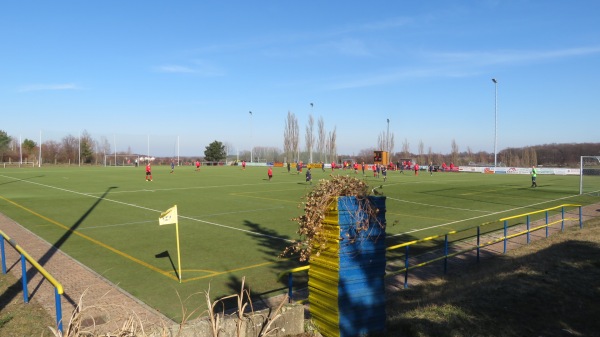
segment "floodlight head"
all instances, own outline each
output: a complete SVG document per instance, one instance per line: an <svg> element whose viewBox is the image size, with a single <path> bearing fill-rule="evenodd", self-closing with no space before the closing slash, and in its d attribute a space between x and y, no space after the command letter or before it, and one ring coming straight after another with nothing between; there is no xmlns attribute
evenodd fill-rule
<svg viewBox="0 0 600 337"><path fill-rule="evenodd" d="M492 78L492 81L495 83L497 83L497 80L494 78Z"/></svg>

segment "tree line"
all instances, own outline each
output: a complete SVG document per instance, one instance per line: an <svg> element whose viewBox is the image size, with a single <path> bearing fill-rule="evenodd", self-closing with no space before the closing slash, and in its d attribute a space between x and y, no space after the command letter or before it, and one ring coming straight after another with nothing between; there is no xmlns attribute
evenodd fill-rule
<svg viewBox="0 0 600 337"><path fill-rule="evenodd" d="M434 152L431 147L426 148L422 140L417 143L416 152L411 149L411 145L407 139L402 142L400 151L394 152L394 135L384 131L380 133L374 147L361 149L357 154L337 154L337 131L335 126L330 132L326 130L323 118L319 117L315 127L314 118L310 114L305 130L305 144L301 150L300 129L296 116L288 111L283 134L283 151L278 147L253 146L254 157L263 162L292 162L300 160L306 162L338 162L339 158L350 159L358 162L373 163L373 151L388 149L391 161L395 162L410 159L422 164L434 163L439 165L444 162L448 164L490 166L494 164L494 154L486 151L472 151L470 147L463 151L459 151L459 145L452 139L450 153ZM523 167L538 165L557 167L578 167L581 156L600 156L600 143L554 143L518 148L514 147L503 149L496 154L498 166ZM93 164L103 164L104 155L111 154L111 143L104 137L95 140L87 131L83 131L79 137L68 135L57 141L47 140L41 144L42 162L56 164L74 163ZM38 161L40 146L34 140L28 139L21 140L10 136L4 131L0 130L0 162ZM211 143L206 150L216 146L218 152L208 151L211 160L223 160L227 158L224 143L215 141L219 145ZM249 161L250 151L241 151L237 159ZM132 154L130 150L119 154Z"/></svg>

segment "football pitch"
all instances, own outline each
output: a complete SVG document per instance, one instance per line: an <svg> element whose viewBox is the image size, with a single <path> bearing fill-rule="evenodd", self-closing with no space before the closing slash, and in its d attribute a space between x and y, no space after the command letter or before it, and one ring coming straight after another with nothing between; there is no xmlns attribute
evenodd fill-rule
<svg viewBox="0 0 600 337"><path fill-rule="evenodd" d="M526 175L494 175L475 173L418 173L389 171L386 182L367 171L365 176L354 171L313 169L313 185L306 183L303 176L279 167L274 168L272 181L267 180L267 167L201 167L200 172L191 166L178 166L172 174L169 166L153 166L153 182L145 181L144 167L72 167L9 168L0 170L0 211L53 245L164 314L177 320L181 313L181 300L210 289L213 298L238 293L243 276L253 295L271 296L285 293L285 281L277 281L277 273L300 265L296 258L282 259L277 256L297 238L297 224L290 219L303 213L302 198L322 179L327 179L332 174L352 175L365 180L386 197L387 246L474 226L509 216L571 203L586 205L598 202L598 196L579 195L579 176L538 175L538 188L530 188L530 177ZM178 258L175 225L158 226L159 214L174 205L178 206L182 283L178 281ZM185 306L192 309L205 306L203 295L185 301ZM60 283L62 275L54 275ZM27 242L21 244L27 251Z"/></svg>

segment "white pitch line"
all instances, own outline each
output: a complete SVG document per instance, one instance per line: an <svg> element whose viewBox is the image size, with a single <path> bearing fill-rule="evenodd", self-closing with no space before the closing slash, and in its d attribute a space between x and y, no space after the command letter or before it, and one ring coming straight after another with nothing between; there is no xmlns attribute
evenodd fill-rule
<svg viewBox="0 0 600 337"><path fill-rule="evenodd" d="M281 209L285 208L282 205L278 207L264 208L249 210L242 211L228 212L215 213L203 215L195 215L193 216L200 217L204 217L204 218L208 217L226 215L235 214L250 213L262 211L271 210Z"/></svg>
<svg viewBox="0 0 600 337"><path fill-rule="evenodd" d="M481 218L488 216L514 211L520 209L528 208L534 206L541 205L546 203L553 202L578 196L579 195L574 195L551 200L541 202L519 207L514 208L506 210L496 212L488 214L460 220L450 222L438 225L413 230L402 233L395 234L389 236L397 236L409 234L425 230L437 228L462 222L467 221L473 220Z"/></svg>
<svg viewBox="0 0 600 337"><path fill-rule="evenodd" d="M134 193L146 192L169 191L183 190L204 189L218 188L229 187L254 186L264 186L264 184L258 183L252 184L230 185L224 185L202 186L186 187L172 188L150 189L133 190L125 191L117 191L111 192L111 194ZM279 182L270 184L268 185L283 184L296 184L296 182ZM90 192L86 195L103 194L100 192Z"/></svg>
<svg viewBox="0 0 600 337"><path fill-rule="evenodd" d="M117 224L107 225L99 226L81 227L77 229L79 230L95 229L100 228L117 227L122 226L140 224L146 223L157 222L154 220L148 220L146 221L132 222Z"/></svg>
<svg viewBox="0 0 600 337"><path fill-rule="evenodd" d="M398 199L397 198L387 197L387 199L389 199L405 203L415 204L424 206L442 208L455 210L466 211L478 212L487 213L492 213L491 211L487 211L470 209L459 208L446 206L443 206L431 204L422 203L410 201Z"/></svg>
<svg viewBox="0 0 600 337"><path fill-rule="evenodd" d="M66 189L49 185L39 183L27 180L19 179L3 175L0 175L2 177L11 179L23 182L63 191L97 199L102 199L103 201L107 201L140 209L161 213L164 211L153 209L135 204L127 203L119 201L106 198L102 198L93 195ZM202 220L180 215L178 216L182 218L211 225L243 232L251 234L257 236L261 236L294 243L296 241L283 238L255 232L230 226Z"/></svg>

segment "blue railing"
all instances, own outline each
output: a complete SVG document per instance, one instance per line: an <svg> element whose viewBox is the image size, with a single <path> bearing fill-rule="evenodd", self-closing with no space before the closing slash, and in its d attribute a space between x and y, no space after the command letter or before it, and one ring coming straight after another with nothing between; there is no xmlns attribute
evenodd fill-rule
<svg viewBox="0 0 600 337"><path fill-rule="evenodd" d="M62 285L51 275L20 246L12 239L2 231L0 229L0 233L3 238L0 242L0 250L2 270L3 274L7 274L5 250L5 241L9 243L16 251L20 253L20 257L22 270L22 283L24 302L29 304L29 294L27 284L28 283L27 276L27 267L26 263L27 261L42 274L44 278L52 284L55 290L56 323L58 331L62 334L63 333L61 299L61 296L64 292Z"/></svg>
<svg viewBox="0 0 600 337"><path fill-rule="evenodd" d="M582 206L574 204L564 204L558 206L542 210L517 215L500 219L496 221L488 222L479 225L475 228L477 232L474 246L450 252L450 245L449 236L473 230L473 227L467 229L456 231L452 231L445 234L427 237L419 240L415 240L392 246L386 248L387 252L403 248L405 249L403 264L405 268L391 272L387 272L385 277L390 277L404 273L404 287L408 288L408 281L409 271L417 269L442 260L444 261L443 266L444 273L447 273L448 262L448 258L476 250L476 261L479 262L480 258L480 249L503 241L503 253L507 252L507 245L510 239L523 235L527 235L527 244L530 244L530 233L545 228L545 236L549 237L549 227L557 223L561 223L561 231L564 231L565 221L579 221L579 228L583 228ZM443 252L440 256L418 263L410 265L410 247L419 244L435 240L443 238ZM502 223L503 236L498 238L481 244L481 228L488 225ZM281 272L278 276L278 280L288 275L288 293L289 301L292 302L293 296L293 274L310 269L308 265ZM526 230L515 233L509 234L509 228L515 227L520 224L510 225L508 221L525 218ZM544 223L538 226L531 228L531 215L544 213ZM576 207L580 210L578 218L569 218L565 216L565 207ZM550 221L549 212L560 209L560 218L554 221ZM429 251L439 251L440 247L437 245Z"/></svg>

